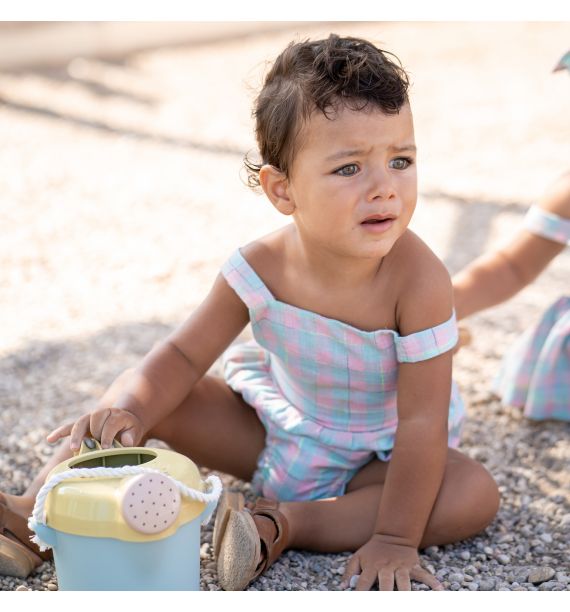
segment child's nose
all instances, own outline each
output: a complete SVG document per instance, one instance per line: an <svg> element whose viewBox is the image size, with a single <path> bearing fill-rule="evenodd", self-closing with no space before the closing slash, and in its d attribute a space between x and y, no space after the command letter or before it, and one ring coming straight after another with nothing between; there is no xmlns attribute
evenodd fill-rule
<svg viewBox="0 0 570 612"><path fill-rule="evenodd" d="M367 201L371 202L377 199L381 199L384 200L389 199L395 196L395 190L391 175L386 169L380 167L375 169L371 172L370 183L368 188Z"/></svg>

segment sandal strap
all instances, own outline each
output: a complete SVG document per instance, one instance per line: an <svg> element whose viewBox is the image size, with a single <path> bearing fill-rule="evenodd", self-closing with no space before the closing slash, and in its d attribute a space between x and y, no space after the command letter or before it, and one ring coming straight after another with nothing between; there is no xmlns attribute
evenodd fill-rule
<svg viewBox="0 0 570 612"><path fill-rule="evenodd" d="M263 498L258 498L250 511L259 533L260 540L265 548L266 557L256 570L256 577L258 576L270 567L286 548L288 542L289 528L287 520L283 514L278 510L279 502Z"/></svg>
<svg viewBox="0 0 570 612"><path fill-rule="evenodd" d="M10 510L7 505L4 495L0 493L0 534L4 534L24 546L44 561L53 560L53 554L51 550L41 551L37 545L29 539L35 534L28 528L26 519L20 515Z"/></svg>

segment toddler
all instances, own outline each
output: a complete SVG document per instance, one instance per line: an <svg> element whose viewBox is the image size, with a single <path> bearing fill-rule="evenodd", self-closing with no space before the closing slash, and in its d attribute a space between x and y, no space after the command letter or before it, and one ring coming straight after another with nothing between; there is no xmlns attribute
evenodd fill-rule
<svg viewBox="0 0 570 612"><path fill-rule="evenodd" d="M254 110L261 164L246 160L251 185L259 185L273 206L292 222L234 252L222 268L208 296L187 321L148 354L137 368L122 374L102 398L97 409L48 435L50 443L70 435L70 441L52 459L51 466L79 448L83 436L92 435L108 448L115 437L124 445L144 444L148 438L159 439L201 465L251 482L257 499L247 507L241 493L226 492L217 511L213 543L220 584L226 590L243 589L269 567L285 549L353 553L346 566L343 587L356 575L356 589L410 590L412 579L441 590L438 580L421 567L417 549L466 539L488 526L498 510L498 486L483 467L457 450L464 409L451 380L452 354L457 338L451 281L443 265L408 227L417 199L416 150L407 76L395 57L364 40L331 35L325 40L291 43L277 58L265 81ZM4 507L14 525L25 518L47 473L47 466L22 497L4 495ZM227 348L249 322L256 340ZM223 352L223 379L205 374ZM14 545L36 554L29 543L12 539Z"/></svg>
<svg viewBox="0 0 570 612"><path fill-rule="evenodd" d="M459 319L507 300L533 281L570 242L570 172L554 182L538 203L530 208L518 233L503 247L489 254L482 255L453 278L456 311ZM528 328L506 355L494 384L494 390L506 404L523 408L526 416L534 420L551 419L570 421L570 296L561 296L541 317L537 324Z"/></svg>

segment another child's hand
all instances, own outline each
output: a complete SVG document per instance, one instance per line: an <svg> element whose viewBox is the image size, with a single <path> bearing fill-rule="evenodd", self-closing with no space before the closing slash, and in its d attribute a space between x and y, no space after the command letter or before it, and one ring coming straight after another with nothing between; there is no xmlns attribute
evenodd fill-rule
<svg viewBox="0 0 570 612"><path fill-rule="evenodd" d="M435 590L443 590L442 586L434 576L421 567L417 549L413 547L386 542L381 535L375 533L370 540L354 553L348 563L343 576L341 587L346 588L349 584L352 576L358 576L356 591L370 590L377 580L380 591L393 591L395 586L400 591L411 591L411 579L425 584Z"/></svg>

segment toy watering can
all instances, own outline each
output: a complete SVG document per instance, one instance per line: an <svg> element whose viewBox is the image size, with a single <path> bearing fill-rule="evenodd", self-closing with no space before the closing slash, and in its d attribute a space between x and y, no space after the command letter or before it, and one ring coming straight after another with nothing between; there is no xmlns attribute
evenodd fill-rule
<svg viewBox="0 0 570 612"><path fill-rule="evenodd" d="M202 483L197 467L190 459L173 451L140 447L123 447L115 441L114 448L103 450L97 441L85 438L78 455L59 464L50 473L38 496L29 524L41 549L52 547L60 590L200 590L200 524L208 521L216 506L222 487L219 478L211 476Z"/></svg>

